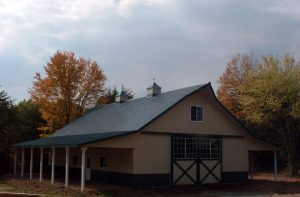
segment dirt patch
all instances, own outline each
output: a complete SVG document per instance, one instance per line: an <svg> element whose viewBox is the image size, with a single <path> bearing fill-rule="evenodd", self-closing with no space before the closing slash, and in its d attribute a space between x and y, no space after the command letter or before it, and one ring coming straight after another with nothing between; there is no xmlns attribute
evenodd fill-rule
<svg viewBox="0 0 300 197"><path fill-rule="evenodd" d="M21 193L5 192L0 192L0 197L41 197L41 195L35 194L27 194Z"/></svg>
<svg viewBox="0 0 300 197"><path fill-rule="evenodd" d="M62 181L51 185L49 180L44 180L41 184L37 179L30 181L27 179L12 179L11 177L7 177L0 182L0 191L6 191L27 193L44 194L44 196L49 196L53 197L58 196L74 196L83 197L87 196L92 197L124 196L136 196L141 197L145 196L164 197L172 196L179 197L187 196L196 197L209 197L250 196L254 197L277 196L283 197L286 196L300 196L300 178L292 178L281 176L278 177L278 181L273 181L272 175L261 174L253 177L254 179L244 183L226 184L219 184L196 186L188 186L164 188L142 189L138 189L108 184L87 184L87 188L85 192L80 192L80 186L78 183L72 184L69 189L65 189Z"/></svg>

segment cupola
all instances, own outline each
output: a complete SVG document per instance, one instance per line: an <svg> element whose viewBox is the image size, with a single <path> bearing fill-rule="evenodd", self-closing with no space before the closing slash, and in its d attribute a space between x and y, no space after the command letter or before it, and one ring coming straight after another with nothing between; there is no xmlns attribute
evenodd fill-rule
<svg viewBox="0 0 300 197"><path fill-rule="evenodd" d="M153 82L152 86L148 87L147 90L147 96L155 96L161 94L161 87L154 82Z"/></svg>
<svg viewBox="0 0 300 197"><path fill-rule="evenodd" d="M122 90L120 94L115 97L115 101L116 103L120 103L124 102L128 100L128 95Z"/></svg>

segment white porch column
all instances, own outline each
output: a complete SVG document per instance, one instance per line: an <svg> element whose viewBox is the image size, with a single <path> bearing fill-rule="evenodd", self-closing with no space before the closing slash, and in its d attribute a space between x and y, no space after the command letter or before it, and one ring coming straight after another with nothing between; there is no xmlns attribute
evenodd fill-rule
<svg viewBox="0 0 300 197"><path fill-rule="evenodd" d="M21 168L21 176L23 179L24 175L24 164L25 160L24 162L25 156L25 150L26 149L22 148L22 155Z"/></svg>
<svg viewBox="0 0 300 197"><path fill-rule="evenodd" d="M51 184L54 184L55 174L55 147L52 147L52 153L51 151L52 155L51 153L52 159L52 163L51 178Z"/></svg>
<svg viewBox="0 0 300 197"><path fill-rule="evenodd" d="M17 149L15 149L14 156L14 170L13 175L16 176L17 174Z"/></svg>
<svg viewBox="0 0 300 197"><path fill-rule="evenodd" d="M32 146L30 149L30 180L32 180L32 176L33 162L33 150L34 150Z"/></svg>
<svg viewBox="0 0 300 197"><path fill-rule="evenodd" d="M85 147L82 147L81 149L82 153L82 157L81 168L81 192L84 191L85 187L85 183L86 169L86 150L89 148Z"/></svg>
<svg viewBox="0 0 300 197"><path fill-rule="evenodd" d="M277 151L274 151L274 181L277 181Z"/></svg>
<svg viewBox="0 0 300 197"><path fill-rule="evenodd" d="M40 150L40 176L39 180L41 183L43 176L43 147L41 147Z"/></svg>
<svg viewBox="0 0 300 197"><path fill-rule="evenodd" d="M253 152L249 152L250 156L250 176L251 180L253 180L254 170L254 163Z"/></svg>
<svg viewBox="0 0 300 197"><path fill-rule="evenodd" d="M69 180L69 147L65 147L66 153L65 169L65 188L68 188Z"/></svg>

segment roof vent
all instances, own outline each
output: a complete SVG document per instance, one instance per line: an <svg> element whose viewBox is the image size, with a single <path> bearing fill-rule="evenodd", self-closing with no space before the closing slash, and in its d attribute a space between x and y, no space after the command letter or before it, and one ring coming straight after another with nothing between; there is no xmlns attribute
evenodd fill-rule
<svg viewBox="0 0 300 197"><path fill-rule="evenodd" d="M128 95L122 90L120 94L115 97L115 101L116 103L120 103L124 102L128 100Z"/></svg>
<svg viewBox="0 0 300 197"><path fill-rule="evenodd" d="M161 94L161 87L154 82L153 81L153 85L147 88L147 96L153 96Z"/></svg>

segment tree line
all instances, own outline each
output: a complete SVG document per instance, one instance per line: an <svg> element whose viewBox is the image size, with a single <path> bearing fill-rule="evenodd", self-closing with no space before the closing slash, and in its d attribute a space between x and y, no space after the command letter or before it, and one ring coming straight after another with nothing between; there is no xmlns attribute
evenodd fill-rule
<svg viewBox="0 0 300 197"><path fill-rule="evenodd" d="M258 137L281 147L285 152L284 156L287 161L286 172L291 176L297 175L299 168L299 158L300 154L299 149L300 125L300 62L296 60L293 55L287 54L282 58L272 55L256 57L252 54L236 54L229 62L226 67L225 72L219 77L219 87L217 93L218 98L229 111L231 112L241 121Z"/></svg>
<svg viewBox="0 0 300 197"><path fill-rule="evenodd" d="M29 91L31 99L22 101L16 104L6 92L2 90L0 93L0 159L3 161L0 167L0 173L4 173L8 171L10 158L13 156L10 153L10 145L18 142L35 139L41 137L46 137L59 129L83 115L86 111L95 107L115 102L115 96L122 91L126 93L129 98L133 98L134 94L132 90L122 85L120 92L116 87L105 87L106 77L102 68L97 62L88 58L78 57L72 52L65 52L57 51L50 59L44 68L45 74L36 73L34 77L33 86Z"/></svg>
<svg viewBox="0 0 300 197"><path fill-rule="evenodd" d="M57 51L44 67L45 74L36 73L30 93L30 99L15 104L5 91L0 91L0 156L3 162L0 171L7 172L10 155L9 146L14 143L41 137L46 137L82 115L91 108L114 103L116 95L123 91L132 99L134 95L132 90L123 86L119 90L115 87L105 87L106 76L100 65L95 61L88 58L78 57L72 52L65 52ZM217 97L231 113L248 127L250 131L260 138L280 146L284 149L287 163L286 171L290 176L297 175L300 152L299 153L300 124L300 62L295 59L293 55L287 53L283 58L271 55L257 57L253 54L236 54L227 64L224 72L220 77L218 83Z"/></svg>

